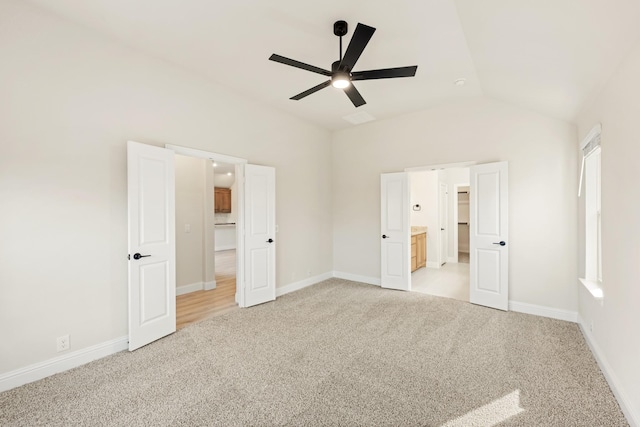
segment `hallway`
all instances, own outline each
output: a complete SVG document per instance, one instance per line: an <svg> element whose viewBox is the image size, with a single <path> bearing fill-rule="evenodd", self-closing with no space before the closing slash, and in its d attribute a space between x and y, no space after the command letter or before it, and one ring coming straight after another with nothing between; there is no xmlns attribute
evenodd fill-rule
<svg viewBox="0 0 640 427"><path fill-rule="evenodd" d="M188 325L213 316L223 314L238 308L235 301L236 285L236 249L220 251L215 252L215 272L216 288L211 290L202 290L181 295L176 297L176 328L180 329Z"/></svg>

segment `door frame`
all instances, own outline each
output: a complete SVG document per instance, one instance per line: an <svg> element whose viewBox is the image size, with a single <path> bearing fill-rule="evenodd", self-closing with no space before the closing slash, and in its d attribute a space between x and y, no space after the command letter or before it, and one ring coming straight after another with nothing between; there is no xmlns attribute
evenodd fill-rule
<svg viewBox="0 0 640 427"><path fill-rule="evenodd" d="M439 248L438 251L439 255L438 264L438 269L448 262L448 251L449 247L448 242L448 232L449 218L448 205L449 201L448 192L448 183L440 181L438 183L438 223L440 230L438 230L438 244ZM442 223L444 215L444 223ZM445 231L443 239L443 231ZM444 198L444 204L443 201L443 196Z"/></svg>
<svg viewBox="0 0 640 427"><path fill-rule="evenodd" d="M454 263L459 263L459 245L458 241L459 235L458 231L459 213L458 204L459 206L458 194L459 188L464 187L470 187L470 183L459 183L454 185L454 192L456 196L455 199L455 203L453 203L453 219L454 223L453 232L453 237Z"/></svg>
<svg viewBox="0 0 640 427"><path fill-rule="evenodd" d="M244 272L244 243L243 239L244 233L244 213L245 209L244 202L245 185L244 174L244 165L248 163L247 159L192 148L169 144L165 144L165 148L171 150L176 154L216 161L235 165L235 170L237 194L236 199L237 203L238 215L236 221L236 290L235 299L238 306L242 308L246 307L244 285L245 287Z"/></svg>

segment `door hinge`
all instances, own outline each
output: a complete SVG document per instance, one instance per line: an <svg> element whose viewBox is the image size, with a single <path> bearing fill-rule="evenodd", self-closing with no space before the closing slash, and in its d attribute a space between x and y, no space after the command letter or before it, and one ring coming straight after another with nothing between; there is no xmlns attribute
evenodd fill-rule
<svg viewBox="0 0 640 427"><path fill-rule="evenodd" d="M130 255L129 253L127 257L128 259L129 261L130 259Z"/></svg>

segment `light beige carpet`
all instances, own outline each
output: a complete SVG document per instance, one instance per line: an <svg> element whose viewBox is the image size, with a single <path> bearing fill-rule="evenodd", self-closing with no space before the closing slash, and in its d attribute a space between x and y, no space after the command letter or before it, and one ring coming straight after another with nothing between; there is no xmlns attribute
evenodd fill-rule
<svg viewBox="0 0 640 427"><path fill-rule="evenodd" d="M122 352L73 370L0 394L0 426L71 425L159 426L238 425L265 426L314 426L319 425L378 426L626 426L625 419L575 324L511 312L506 313L444 298L385 290L372 286L334 279L279 298L274 302L200 322L132 353Z"/></svg>

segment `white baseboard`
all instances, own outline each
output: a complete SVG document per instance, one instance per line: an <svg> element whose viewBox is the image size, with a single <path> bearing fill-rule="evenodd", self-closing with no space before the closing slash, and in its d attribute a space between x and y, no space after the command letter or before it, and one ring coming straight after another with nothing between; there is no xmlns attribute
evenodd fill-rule
<svg viewBox="0 0 640 427"><path fill-rule="evenodd" d="M296 282L287 285L276 289L276 297L278 297L304 288L318 283L333 277L332 272L328 272L320 275L315 276Z"/></svg>
<svg viewBox="0 0 640 427"><path fill-rule="evenodd" d="M570 311L538 305L514 301L509 301L508 306L509 306L509 310L522 313L529 314L577 323L578 318L577 312Z"/></svg>
<svg viewBox="0 0 640 427"><path fill-rule="evenodd" d="M426 263L426 267L429 268L441 268L441 265L436 261L429 261Z"/></svg>
<svg viewBox="0 0 640 427"><path fill-rule="evenodd" d="M358 275L353 274L344 272L337 271L333 271L333 277L353 281L374 285L379 286L382 284L380 278L370 277Z"/></svg>
<svg viewBox="0 0 640 427"><path fill-rule="evenodd" d="M219 246L215 246L214 251L220 251L236 249L236 245L217 245Z"/></svg>
<svg viewBox="0 0 640 427"><path fill-rule="evenodd" d="M589 327L585 325L583 320L578 314L578 324L584 337L586 342L595 358L622 410L628 422L631 427L640 427L640 414L635 413L626 396L620 387L620 381L606 360L601 350L590 331Z"/></svg>
<svg viewBox="0 0 640 427"><path fill-rule="evenodd" d="M211 290L216 289L217 285L216 281L215 280L208 282L204 282L203 289L206 290Z"/></svg>
<svg viewBox="0 0 640 427"><path fill-rule="evenodd" d="M181 295L197 291L202 290L204 289L204 285L203 282L198 282L190 284L177 286L176 289L176 296Z"/></svg>
<svg viewBox="0 0 640 427"><path fill-rule="evenodd" d="M118 338L51 359L31 365L0 375L0 392L4 391L71 369L124 350L128 349L128 336Z"/></svg>

